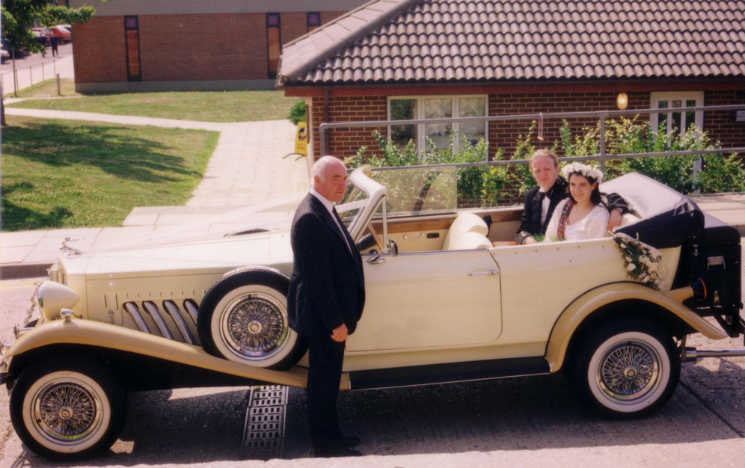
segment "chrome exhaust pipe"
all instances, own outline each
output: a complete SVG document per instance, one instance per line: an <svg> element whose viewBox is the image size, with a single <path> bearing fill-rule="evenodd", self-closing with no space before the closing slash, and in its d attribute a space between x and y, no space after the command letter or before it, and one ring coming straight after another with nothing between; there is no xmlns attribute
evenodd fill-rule
<svg viewBox="0 0 745 468"><path fill-rule="evenodd" d="M162 337L173 340L173 338L170 332L157 307L152 301L147 301L142 303L145 310L151 317L154 321Z"/></svg>
<svg viewBox="0 0 745 468"><path fill-rule="evenodd" d="M192 299L188 299L184 301L184 307L187 311L191 317L195 325L197 324L198 312L198 307L195 301L191 300Z"/></svg>
<svg viewBox="0 0 745 468"><path fill-rule="evenodd" d="M182 317L178 308L174 302L169 300L163 302L163 305L166 311L173 320L182 336L185 342L189 344L195 344L194 340L185 322Z"/></svg>
<svg viewBox="0 0 745 468"><path fill-rule="evenodd" d="M145 333L152 334L148 326L142 317L136 304L131 302L129 302L124 304L124 308L126 312L130 315L140 331Z"/></svg>
<svg viewBox="0 0 745 468"><path fill-rule="evenodd" d="M745 349L731 350L702 350L700 351L693 347L689 347L685 349L682 357L684 362L694 362L706 358L716 358L739 357L745 357Z"/></svg>

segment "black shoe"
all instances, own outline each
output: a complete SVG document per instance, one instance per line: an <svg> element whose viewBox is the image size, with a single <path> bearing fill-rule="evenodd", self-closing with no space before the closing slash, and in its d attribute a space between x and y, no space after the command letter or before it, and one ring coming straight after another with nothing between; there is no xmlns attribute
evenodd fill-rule
<svg viewBox="0 0 745 468"><path fill-rule="evenodd" d="M316 458L326 458L349 457L359 457L364 455L361 452L347 448L343 447L334 447L336 448L320 449L314 449L314 454Z"/></svg>
<svg viewBox="0 0 745 468"><path fill-rule="evenodd" d="M355 447L360 444L361 441L360 441L359 437L353 436L344 436L342 435L340 439L338 441L339 443L342 447L350 449Z"/></svg>

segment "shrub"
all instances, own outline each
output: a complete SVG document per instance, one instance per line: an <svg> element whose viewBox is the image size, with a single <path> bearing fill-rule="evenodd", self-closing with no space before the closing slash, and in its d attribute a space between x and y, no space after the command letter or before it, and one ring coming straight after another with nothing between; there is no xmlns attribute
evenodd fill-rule
<svg viewBox="0 0 745 468"><path fill-rule="evenodd" d="M290 110L289 119L295 126L300 122L306 122L306 106L304 101L300 101L294 104Z"/></svg>

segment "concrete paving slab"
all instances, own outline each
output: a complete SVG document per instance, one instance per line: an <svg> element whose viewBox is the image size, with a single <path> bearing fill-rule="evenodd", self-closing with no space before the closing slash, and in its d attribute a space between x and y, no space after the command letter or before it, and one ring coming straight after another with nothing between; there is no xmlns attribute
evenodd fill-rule
<svg viewBox="0 0 745 468"><path fill-rule="evenodd" d="M34 231L20 231L0 234L0 248L4 249L10 247L31 246L36 245L46 233L46 230L38 230Z"/></svg>
<svg viewBox="0 0 745 468"><path fill-rule="evenodd" d="M122 241L150 232L154 232L155 227L151 225L146 226L114 227L103 228L96 238L93 245L96 246L105 243Z"/></svg>
<svg viewBox="0 0 745 468"><path fill-rule="evenodd" d="M26 258L34 249L35 246L19 246L17 247L4 247L0 248L0 264L7 264L22 263Z"/></svg>
<svg viewBox="0 0 745 468"><path fill-rule="evenodd" d="M130 214L124 221L122 224L124 226L135 226L152 225L156 224L159 216L158 214L144 215L134 215Z"/></svg>
<svg viewBox="0 0 745 468"><path fill-rule="evenodd" d="M102 228L98 227L94 228L71 228L48 230L45 234L45 238L53 237L58 238L71 237L72 239L81 238L94 238Z"/></svg>

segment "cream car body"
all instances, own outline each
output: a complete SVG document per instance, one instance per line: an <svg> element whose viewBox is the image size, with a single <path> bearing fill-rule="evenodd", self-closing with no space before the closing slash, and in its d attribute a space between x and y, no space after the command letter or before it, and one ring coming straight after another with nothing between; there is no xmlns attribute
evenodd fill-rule
<svg viewBox="0 0 745 468"><path fill-rule="evenodd" d="M644 415L662 406L674 390L684 346L673 343L696 331L716 340L728 336L726 331L709 323L690 301L696 287L680 277L681 259L689 258L680 245L662 250L662 281L658 291L629 279L614 239L491 247L491 241L509 241L517 230L521 209L515 207L474 210L466 212L426 210L427 202L436 206L443 201L431 196L418 213L388 213L401 189L393 195L361 169L350 174L351 186L344 205L337 207L353 238L362 246L367 302L356 333L348 339L340 388L347 390L439 383L558 372L572 363L567 356L585 364L572 375L583 382L595 408L617 416ZM276 230L214 239L64 256L50 271L51 281L66 285L69 295L59 293L61 286L47 287L43 320L22 332L16 343L5 351L4 378L11 387L17 378L25 392L24 368L42 356L70 352L77 356L104 355L114 363L115 371L130 376L127 362L144 360L159 373L150 381L136 382L142 388L176 387L185 376L190 385L245 382L260 382L305 386L307 361L300 339L286 328L284 297L279 293L293 269L289 230ZM219 342L218 329L230 335L239 326L239 336L251 336L251 326L260 335L269 323L234 321L233 311L214 311L217 291L226 284L225 290L250 289L235 296L246 303L274 308L275 317L285 328L267 353L279 353L288 370L276 370L278 359L262 361L261 349L247 345L235 354L203 349L205 338ZM636 349L652 363L624 370L626 382L637 382L636 372L648 379L636 385L633 399L617 389L609 393L585 366L613 353L620 345ZM52 429L15 427L35 449L50 457L93 451L90 443L80 450L65 440L58 442ZM488 214L494 223L485 229L479 217ZM613 323L627 334L604 330ZM731 317L740 310L736 303L727 309ZM106 445L108 436L101 435L98 445ZM428 186L438 176L424 176ZM207 323L204 313L218 318ZM739 266L729 274L739 276Z"/></svg>

